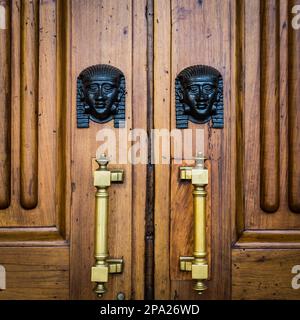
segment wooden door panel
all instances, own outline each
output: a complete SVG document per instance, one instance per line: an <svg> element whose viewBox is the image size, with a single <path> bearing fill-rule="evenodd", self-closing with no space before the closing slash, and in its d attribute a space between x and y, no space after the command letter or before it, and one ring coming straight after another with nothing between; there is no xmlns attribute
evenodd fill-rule
<svg viewBox="0 0 300 320"><path fill-rule="evenodd" d="M11 67L11 55L10 48L11 39L9 29L11 22L11 7L9 1L1 2L2 8L5 8L5 26L8 30L0 30L1 43L3 44L0 50L0 61L1 65L0 82L0 96L2 117L0 121L0 128L1 132L0 139L0 158L1 156L0 177L1 181L0 188L0 208L3 209L8 207L10 203L10 192L11 186L10 175L11 161L10 150L11 140L9 132L10 126L10 115L11 79L10 71Z"/></svg>
<svg viewBox="0 0 300 320"><path fill-rule="evenodd" d="M117 148L121 147L129 152L130 142L127 142L127 135L134 127L147 129L147 75L146 71L147 61L147 30L146 1L115 1L79 0L72 2L72 46L73 50L72 59L72 126L73 130L72 137L73 144L72 157L72 227L71 250L71 299L97 299L96 294L92 291L95 284L91 283L91 268L94 264L94 218L95 190L92 179L97 148L101 145L96 139L97 132L104 128L109 128L116 133ZM144 292L144 225L143 220L145 208L146 165L139 165L134 168L125 158L125 164L110 165L110 168L124 168L125 178L123 184L113 185L109 188L110 199L109 204L108 245L110 257L124 258L124 270L122 274L110 276L107 286L108 292L104 295L103 299L116 299L118 292L123 292L126 299L134 298L139 299L143 298ZM76 80L80 72L87 67L96 64L110 64L120 69L125 74L126 88L126 123L127 131L114 128L112 122L102 124L90 123L89 129L76 129Z"/></svg>
<svg viewBox="0 0 300 320"><path fill-rule="evenodd" d="M0 299L67 299L69 295L69 250L68 246L69 232L70 185L69 162L69 140L70 110L66 83L68 66L66 57L68 48L68 1L0 1L6 12L6 29L0 30L1 39L7 46L1 46L1 110L4 115L1 119L1 166L0 183L1 187L0 212L0 263L6 268L7 282L7 289L0 294Z"/></svg>
<svg viewBox="0 0 300 320"><path fill-rule="evenodd" d="M77 50L73 52L72 74L73 84L72 93L74 106L72 116L74 128L76 128L75 122L76 116L76 80L80 72L89 66L97 64L111 64L119 69L124 73L126 82L126 119L130 128L132 124L132 58L132 15L132 9L130 1L124 1L117 6L113 1L72 1L72 46ZM97 146L96 135L101 126L95 123L90 123L89 129L73 129L73 137L74 145L72 158L73 162L72 175L73 191L72 195L73 201L72 220L71 263L75 266L71 270L71 290L73 299L95 299L96 295L93 291L94 284L90 280L90 274L94 261L94 195L95 191L92 183L93 169L92 162L96 155ZM121 290L126 296L130 295L131 283L125 280L130 277L131 261L131 253L130 249L131 239L131 165L124 165L125 175L124 184L110 186L109 237L109 252L111 257L123 258L126 264L123 274L110 277L110 281L106 287L111 287L105 298L116 299L116 290ZM113 128L113 122L108 122L105 127Z"/></svg>
<svg viewBox="0 0 300 320"><path fill-rule="evenodd" d="M62 72L66 69L57 69L57 52L62 44L56 41L56 34L61 37L58 21L67 12L63 9L61 13L55 2L46 2L39 6L37 2L25 2L21 4L16 0L8 10L12 18L11 33L15 40L12 45L2 49L10 52L12 67L8 72L7 83L11 83L11 91L7 105L2 105L4 109L9 110L7 118L2 119L5 132L10 138L10 142L7 146L3 155L9 165L5 166L7 172L10 167L10 184L5 183L7 179L4 174L1 184L5 189L9 190L9 199L2 202L2 212L1 227L49 227L58 226L61 215L66 214L59 208L66 200L60 202L55 200L61 196L59 188L65 188L65 179L59 180L60 176L67 171L66 160L63 156L65 152L65 134L61 134L60 121L66 122L67 106L62 110L60 106L60 92L56 87ZM10 34L9 25L7 30L1 32ZM50 20L50 14L55 18ZM33 29L27 28L29 24Z"/></svg>
<svg viewBox="0 0 300 320"><path fill-rule="evenodd" d="M192 255L193 245L192 231L193 227L192 186L179 180L179 166L174 163L174 148L171 144L172 165L155 165L155 194L163 194L164 196L155 198L155 262L155 286L157 299L190 299L229 298L230 277L228 271L230 267L230 188L230 170L231 162L229 141L231 132L230 119L230 99L229 90L231 82L230 19L230 1L194 1L186 1L154 2L155 13L154 44L156 59L154 65L154 127L158 129L165 128L171 130L176 128L175 101L175 79L178 73L186 67L198 64L209 65L219 70L223 77L224 83L224 101L225 125L223 130L213 129L209 124L199 125L189 123L189 127L193 130L201 128L204 132L205 148L205 153L208 158L209 178L207 205L207 228L208 256L210 275L209 287L201 297L192 288L193 282L189 273L185 274L179 270L179 256ZM191 157L202 148L193 143ZM166 237L169 232L170 236Z"/></svg>
<svg viewBox="0 0 300 320"><path fill-rule="evenodd" d="M189 125L194 129L204 127L208 170L211 178L208 187L207 226L210 273L209 288L201 298L229 298L230 278L226 278L230 269L229 244L233 243L233 248L259 248L268 255L275 254L277 249L286 248L285 254L293 264L297 264L299 243L299 221L297 198L299 190L298 175L295 162L299 149L298 128L298 93L299 45L299 33L291 28L291 9L296 1L191 1L163 3L155 2L154 48L157 59L154 65L155 82L163 84L154 91L154 124L156 128L175 129L174 80L179 71L188 66L196 64L205 64L213 66L220 70L224 79L224 103L225 121L223 130L212 130L209 126ZM193 224L191 186L179 182L178 165L173 164L169 169L162 165L156 165L155 194L165 193L163 197L155 197L156 237L156 268L158 275L156 282L156 298L195 299L191 286L190 276L179 271L178 260L179 255L190 255L192 251L191 229ZM277 276L282 278L283 291L269 298L297 297L298 291L292 291L287 282L291 275L282 274L287 269L278 267L278 259L270 259L270 265L273 271L266 279L266 283L270 283L275 271ZM254 291L243 290L245 283L240 277L249 278L235 270L232 275L233 287L233 297L251 298ZM265 269L257 262L257 278L253 283L259 283ZM246 270L248 265L247 256L241 255L239 262ZM232 249L232 264L233 268L240 250ZM272 290L267 288L261 295L267 297ZM171 153L174 158L174 148L171 144ZM232 223L231 232L228 223L231 218ZM170 229L170 238L164 236ZM256 276L252 271L250 278ZM170 181L169 187L164 183Z"/></svg>
<svg viewBox="0 0 300 320"><path fill-rule="evenodd" d="M112 128L112 125L92 125L86 130L77 130L76 125L76 80L81 70L90 65L103 63L112 64L120 68L126 75L126 118L128 131L116 141L128 152L131 142L127 142L127 136L133 127L147 129L147 109L149 88L147 73L147 58L148 16L146 1L61 1L2 1L1 6L5 8L6 29L0 30L1 42L7 45L1 47L1 109L4 116L1 120L1 143L0 202L1 210L0 247L0 261L7 270L8 288L2 292L0 298L24 298L32 280L37 290L29 290L25 298L68 298L69 286L72 298L95 299L90 278L91 267L94 263L93 251L94 235L94 190L92 178L97 147L96 134L100 128ZM111 256L123 257L125 262L124 274L111 279L108 285L110 291L105 298L115 298L118 292L124 292L126 298L144 298L144 219L146 192L146 164L139 164L133 168L130 164L117 166L125 169L125 180L123 184L114 186L110 192L109 252ZM16 257L12 264L19 265L18 274L25 274L17 290L12 279L13 275L7 261L7 246L13 247ZM46 275L42 266L51 265L58 249L64 257L60 270L57 261L55 267L62 276L53 274ZM70 212L72 217L72 230L70 259L72 267L64 265L69 258L69 234ZM27 247L41 257L39 263L33 263L33 255L26 255ZM44 276L48 283L53 279L53 286L44 284L39 280ZM27 264L34 265L35 273L24 269ZM64 287L60 294L55 295L55 285ZM43 255L41 250L35 247L47 247L47 254ZM70 271L70 284L67 280Z"/></svg>
<svg viewBox="0 0 300 320"><path fill-rule="evenodd" d="M0 292L0 299L96 299L91 281L91 268L94 264L94 197L93 174L98 147L102 144L96 136L100 129L111 129L116 135L117 157L121 148L129 155L122 164L110 164L108 168L123 168L125 173L124 183L110 186L108 241L110 257L124 259L123 274L109 276L108 291L102 299L116 299L118 292L125 293L125 299L245 299L300 299L300 291L292 288L293 266L300 264L300 171L298 163L300 152L300 111L299 106L300 32L291 28L292 8L298 0L165 0L0 0L6 23L0 23L0 191L0 265L6 269L6 289ZM200 296L193 292L191 274L179 271L179 257L192 255L193 248L193 209L191 184L180 181L175 146L170 142L171 164L131 164L128 160L132 155L130 136L133 129L145 129L148 134L148 152L157 142L150 139L151 129L176 129L175 78L183 68L198 64L210 65L221 72L224 88L224 129L214 129L210 123L200 125L189 123L195 137L196 129L203 129L204 143L182 139L183 144L191 143L191 151L184 164L200 149L204 148L209 176L207 203L207 258L209 266L208 289ZM126 83L126 130L114 128L113 122L98 124L91 122L89 128L77 128L76 115L77 77L83 69L96 64L110 64L124 72Z"/></svg>
<svg viewBox="0 0 300 320"><path fill-rule="evenodd" d="M0 292L1 299L10 300L32 300L47 300L60 299L65 300L69 299L69 247L59 247L55 248L49 247L31 247L19 248L13 247L6 248L0 247L0 254L1 264L6 268L6 289Z"/></svg>
<svg viewBox="0 0 300 320"><path fill-rule="evenodd" d="M292 281L296 274L292 272L294 266L299 264L300 258L300 251L296 249L279 249L275 250L265 249L234 249L232 252L232 299L294 299L299 300L299 290L292 287Z"/></svg>
<svg viewBox="0 0 300 320"><path fill-rule="evenodd" d="M236 57L235 64L239 71L236 76L237 83L241 84L237 92L236 109L237 120L236 124L237 182L236 216L234 228L236 232L232 255L232 295L234 299L257 299L262 298L275 299L300 298L300 291L292 288L291 283L293 276L290 269L299 263L300 236L299 229L300 219L298 207L299 179L295 157L299 156L299 140L298 136L299 118L299 33L291 27L291 8L297 2L291 1L237 1L238 11L243 13L236 15Z"/></svg>
<svg viewBox="0 0 300 320"><path fill-rule="evenodd" d="M289 41L290 45L287 52L288 35L287 2L282 2L270 1L264 7L260 1L244 2L245 18L239 17L238 23L242 26L239 30L243 35L244 54L241 50L238 58L243 60L239 63L244 66L243 113L240 120L244 125L243 131L244 137L241 143L243 155L243 169L237 174L243 174L245 201L245 229L299 229L300 220L296 210L291 210L294 205L291 201L290 193L295 194L294 172L293 166L289 166L287 161L297 151L293 148L295 136L291 133L295 132L293 122L288 123L289 111L297 119L296 110L293 104L288 104L287 92L292 95L288 88L293 90L294 84L290 86L287 72L289 64L295 64L298 58L297 51L291 51L292 47L297 48L293 42L297 39L291 38ZM289 30L289 34L293 34L293 30ZM287 57L290 51L289 63Z"/></svg>

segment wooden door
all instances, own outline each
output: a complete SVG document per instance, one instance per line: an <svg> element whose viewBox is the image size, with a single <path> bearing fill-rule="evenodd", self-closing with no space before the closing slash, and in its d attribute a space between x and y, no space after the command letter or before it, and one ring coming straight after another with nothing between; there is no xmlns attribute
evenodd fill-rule
<svg viewBox="0 0 300 320"><path fill-rule="evenodd" d="M0 104L1 108L0 135L0 263L6 272L6 289L0 292L0 299L69 299L69 293L70 251L69 253L71 188L70 177L70 121L71 117L70 90L69 30L70 16L67 2L43 1L1 1L0 58Z"/></svg>
<svg viewBox="0 0 300 320"><path fill-rule="evenodd" d="M300 293L298 284L299 272L300 181L299 168L297 164L300 148L299 124L300 116L299 100L300 36L299 30L293 28L294 8L298 1L285 1L251 2L246 1L239 3L238 9L244 14L236 17L238 49L236 66L243 69L237 76L237 82L242 84L237 92L236 111L236 145L243 147L236 149L237 159L236 190L236 211L234 229L234 244L232 252L232 298L237 299L300 299Z"/></svg>
<svg viewBox="0 0 300 320"><path fill-rule="evenodd" d="M300 153L299 110L300 31L291 27L292 9L298 0L0 0L0 106L1 110L0 127L0 266L5 272L5 288L0 286L0 299L97 299L90 280L94 257L94 230L95 190L93 183L96 153L100 145L99 129L111 129L116 135L117 155L122 149L132 156L130 133L135 128L148 134L148 163L132 164L128 159L108 166L124 169L125 177L123 184L113 184L109 189L110 198L108 243L110 257L125 259L123 274L109 276L108 290L102 299L117 299L119 293L123 293L126 299L261 299L300 298L297 274L300 263L300 170L296 160ZM189 123L189 130L201 129L204 135L204 149L209 176L207 203L207 244L209 271L208 289L200 296L192 288L191 274L179 271L179 256L192 256L193 244L193 221L192 185L179 181L179 168L172 139L167 147L171 156L170 163L152 163L150 155L155 143L151 139L151 129L165 129L169 132L176 128L175 78L183 68L200 64L213 67L221 73L223 80L224 106L224 129L213 128L211 122L204 124ZM114 127L113 121L102 124L90 122L89 128L78 128L76 120L77 79L82 70L96 64L113 65L124 73L126 85L126 132ZM193 155L200 149L194 141L190 150Z"/></svg>
<svg viewBox="0 0 300 320"><path fill-rule="evenodd" d="M164 194L155 198L155 298L163 299L300 299L299 282L299 210L300 190L299 169L297 163L300 148L299 125L299 66L300 31L292 28L293 8L298 1L262 1L258 0L216 1L154 1L154 127L174 129L176 125L174 80L179 72L189 66L203 64L214 67L222 73L224 84L224 129L213 129L210 123L201 126L190 123L192 129L203 127L205 134L205 151L210 177L208 186L207 225L209 274L208 289L199 297L192 288L191 275L179 271L178 256L191 256L193 251L191 231L193 226L191 186L180 182L172 146L173 163L167 168L163 165L155 167L155 195ZM198 150L194 145L193 153ZM166 179L171 183L166 186Z"/></svg>
<svg viewBox="0 0 300 320"><path fill-rule="evenodd" d="M147 22L145 13L146 1L52 0L41 1L1 0L1 47L0 51L1 79L1 98L0 143L1 149L0 186L0 264L6 269L6 289L0 292L0 299L96 299L91 281L91 268L94 263L94 219L95 189L93 185L96 152L99 146L96 135L99 129L104 127L114 129L113 122L102 125L91 122L89 129L77 128L76 115L77 78L83 69L96 64L110 64L123 71L126 81L126 121L128 132L134 127L147 130ZM125 163L117 166L125 170L125 179L123 184L112 186L110 192L109 233L109 256L124 258L125 266L123 274L111 278L105 299L115 299L120 291L128 299L142 299L144 295L144 217L146 198L146 164L134 166ZM118 145L126 149L127 139L124 144L118 137Z"/></svg>

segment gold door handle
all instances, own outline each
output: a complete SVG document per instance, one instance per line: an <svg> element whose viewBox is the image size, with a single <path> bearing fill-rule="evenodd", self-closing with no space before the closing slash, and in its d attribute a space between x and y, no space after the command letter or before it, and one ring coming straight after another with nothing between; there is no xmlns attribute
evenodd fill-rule
<svg viewBox="0 0 300 320"><path fill-rule="evenodd" d="M94 172L94 185L97 189L95 196L95 258L96 262L91 271L91 281L96 283L95 292L100 298L106 292L105 283L108 283L108 275L114 273L122 273L123 265L123 259L108 259L108 234L107 230L108 226L108 210L109 212L108 202L109 198L108 189L112 182L123 182L124 173L123 170L108 170L107 167L109 161L103 153L96 161L100 167Z"/></svg>
<svg viewBox="0 0 300 320"><path fill-rule="evenodd" d="M208 183L208 171L204 166L204 161L205 159L202 153L197 154L195 167L180 167L180 180L190 180L194 187L193 194L194 227L194 251L192 257L180 257L180 271L191 271L192 279L196 280L195 284L193 288L201 295L207 287L203 281L208 279L208 264L206 258L207 253L206 250L206 198L207 192L205 191L205 187Z"/></svg>

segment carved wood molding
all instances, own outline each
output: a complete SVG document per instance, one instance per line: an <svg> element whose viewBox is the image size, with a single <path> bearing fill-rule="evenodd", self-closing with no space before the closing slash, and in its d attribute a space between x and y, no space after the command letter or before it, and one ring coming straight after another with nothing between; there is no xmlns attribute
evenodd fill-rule
<svg viewBox="0 0 300 320"><path fill-rule="evenodd" d="M4 116L0 121L1 138L0 143L0 211L1 215L0 228L0 238L4 241L45 241L47 236L50 241L65 241L69 236L70 176L70 126L71 122L70 109L70 28L71 24L70 13L70 0L46 2L13 0L15 1L5 1L7 30L1 33L1 38L7 45L1 47L0 52L1 75L4 70L0 83L0 98ZM28 228L25 233L24 227Z"/></svg>
<svg viewBox="0 0 300 320"><path fill-rule="evenodd" d="M236 197L235 201L236 211L234 222L235 234L234 247L300 247L300 220L298 207L299 193L299 168L296 164L300 155L299 138L296 128L299 124L299 94L295 90L297 81L299 81L299 34L290 28L290 8L294 2L272 1L236 1L235 29L234 33L236 41L233 58L236 70L235 78L236 96L235 104L236 120Z"/></svg>

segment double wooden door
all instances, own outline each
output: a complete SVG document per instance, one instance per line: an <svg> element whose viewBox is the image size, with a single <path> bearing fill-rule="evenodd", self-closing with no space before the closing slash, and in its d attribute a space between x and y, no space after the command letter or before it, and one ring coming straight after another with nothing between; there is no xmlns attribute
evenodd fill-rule
<svg viewBox="0 0 300 320"><path fill-rule="evenodd" d="M124 258L123 274L109 276L108 291L102 299L116 299L121 292L126 299L219 299L300 298L298 279L300 260L300 171L297 161L300 154L300 76L300 31L292 28L292 9L296 0L68 0L1 0L0 55L0 264L5 269L6 289L0 291L0 299L96 299L90 279L94 258L94 193L93 180L94 162L99 144L97 133L100 129L109 128L117 134L117 144L129 149L133 141L122 140L112 122L101 124L91 122L89 128L76 128L76 78L85 67L97 64L110 64L123 71L126 81L126 126L129 133L133 129L144 129L150 138L152 129L165 129L169 131L176 128L175 79L179 72L189 66L202 64L214 67L222 74L224 91L224 129L215 129L209 124L190 124L190 130L202 129L209 176L207 204L207 244L209 271L208 289L200 296L192 288L191 274L179 271L179 256L191 256L193 248L193 224L192 186L179 180L179 166L175 160L173 143L169 144L171 163L123 163L110 166L125 169L124 184L112 185L109 190L110 198L108 239L110 256ZM192 144L192 154L196 153L198 145ZM152 146L149 138L148 152Z"/></svg>

